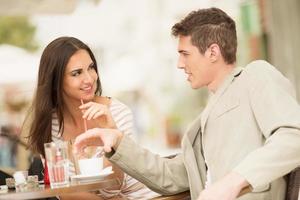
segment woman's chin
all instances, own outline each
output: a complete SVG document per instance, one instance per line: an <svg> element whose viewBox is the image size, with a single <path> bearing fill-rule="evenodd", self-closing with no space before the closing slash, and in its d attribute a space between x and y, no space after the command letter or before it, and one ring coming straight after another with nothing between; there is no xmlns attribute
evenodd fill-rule
<svg viewBox="0 0 300 200"><path fill-rule="evenodd" d="M88 94L90 95L85 95L80 98L84 101L91 101L95 98L95 94Z"/></svg>

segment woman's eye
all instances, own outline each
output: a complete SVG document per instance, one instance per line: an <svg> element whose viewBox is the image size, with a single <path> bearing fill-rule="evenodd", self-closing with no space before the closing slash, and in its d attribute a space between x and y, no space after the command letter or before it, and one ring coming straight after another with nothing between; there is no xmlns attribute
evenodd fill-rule
<svg viewBox="0 0 300 200"><path fill-rule="evenodd" d="M91 64L88 69L89 70L95 70L95 68L94 64Z"/></svg>
<svg viewBox="0 0 300 200"><path fill-rule="evenodd" d="M73 76L77 76L81 74L81 72L79 71L74 71L70 74Z"/></svg>

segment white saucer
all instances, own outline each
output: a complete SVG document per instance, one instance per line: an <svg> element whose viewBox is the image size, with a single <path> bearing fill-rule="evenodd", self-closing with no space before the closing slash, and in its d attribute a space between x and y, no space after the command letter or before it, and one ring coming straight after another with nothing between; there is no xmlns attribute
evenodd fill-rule
<svg viewBox="0 0 300 200"><path fill-rule="evenodd" d="M91 175L85 175L79 174L81 175L75 175L71 176L71 180L73 180L77 181L81 183L94 182L101 180L102 180L107 176L114 173L114 172L111 167L107 168L106 168L102 170L99 174Z"/></svg>

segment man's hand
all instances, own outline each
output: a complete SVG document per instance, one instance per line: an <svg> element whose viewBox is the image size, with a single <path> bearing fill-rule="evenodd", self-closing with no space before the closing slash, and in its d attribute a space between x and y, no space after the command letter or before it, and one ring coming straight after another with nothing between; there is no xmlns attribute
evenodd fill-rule
<svg viewBox="0 0 300 200"><path fill-rule="evenodd" d="M232 200L236 199L239 195L241 190L249 185L245 178L244 178L240 175L234 172L231 172L223 178L210 186L206 189L201 192L199 197L198 200L221 200L219 199L226 200Z"/></svg>
<svg viewBox="0 0 300 200"><path fill-rule="evenodd" d="M123 133L116 129L110 129L94 128L88 130L84 133L76 137L74 144L74 152L77 154L81 154L86 146L103 146L105 152L111 152L112 148L117 149L122 137L123 137Z"/></svg>

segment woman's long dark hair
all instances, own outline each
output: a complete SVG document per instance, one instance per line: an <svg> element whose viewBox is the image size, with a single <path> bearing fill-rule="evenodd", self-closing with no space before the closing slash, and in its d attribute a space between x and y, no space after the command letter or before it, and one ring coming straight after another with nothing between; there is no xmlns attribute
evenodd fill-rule
<svg viewBox="0 0 300 200"><path fill-rule="evenodd" d="M67 64L72 55L80 49L86 50L94 63L94 67L97 74L98 74L97 63L93 54L89 47L81 41L73 37L60 37L51 42L44 50L40 62L38 76L38 80L36 92L32 105L31 110L26 120L30 120L28 142L33 151L42 155L45 156L44 147L44 143L51 142L52 140L52 121L53 113L56 113L58 117L59 127L59 131L63 130L63 107L64 105L62 92L64 72ZM96 94L97 95L101 95L102 91L100 80L98 75Z"/></svg>

